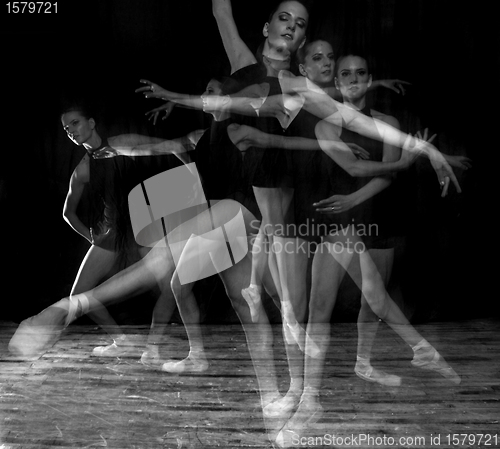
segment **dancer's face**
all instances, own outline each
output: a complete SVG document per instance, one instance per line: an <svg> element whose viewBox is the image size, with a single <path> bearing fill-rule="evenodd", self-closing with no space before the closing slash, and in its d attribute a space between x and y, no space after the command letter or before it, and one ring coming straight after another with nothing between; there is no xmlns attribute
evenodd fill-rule
<svg viewBox="0 0 500 449"><path fill-rule="evenodd" d="M77 111L71 111L62 115L61 120L63 128L72 142L78 145L82 145L92 137L95 127L95 122L93 118L88 119L79 112Z"/></svg>
<svg viewBox="0 0 500 449"><path fill-rule="evenodd" d="M363 97L366 93L372 82L372 78L369 73L367 63L365 59L358 56L351 55L341 59L336 69L337 75L335 79L336 86L340 91L344 99L351 101L357 100Z"/></svg>
<svg viewBox="0 0 500 449"><path fill-rule="evenodd" d="M214 79L211 79L208 84L207 83L206 89L201 96L201 97L203 104L203 111L211 113L216 112L214 111L208 111L208 107L209 105L208 100L210 96L214 96L222 94L221 93L221 89L222 83Z"/></svg>
<svg viewBox="0 0 500 449"><path fill-rule="evenodd" d="M270 22L265 24L263 32L269 43L270 47L284 52L286 56L295 51L303 45L305 41L305 37L309 16L307 9L301 3L294 1L284 1L279 5Z"/></svg>
<svg viewBox="0 0 500 449"><path fill-rule="evenodd" d="M328 42L320 40L312 43L308 47L304 62L303 64L300 64L299 69L302 75L319 85L325 85L331 82L334 76L334 55L332 47Z"/></svg>

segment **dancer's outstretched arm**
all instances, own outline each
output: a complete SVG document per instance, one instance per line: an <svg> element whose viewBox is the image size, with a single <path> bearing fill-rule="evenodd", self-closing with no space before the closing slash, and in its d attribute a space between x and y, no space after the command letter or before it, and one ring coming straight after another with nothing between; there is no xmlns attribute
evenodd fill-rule
<svg viewBox="0 0 500 449"><path fill-rule="evenodd" d="M389 144L404 149L403 154L410 152L427 155L438 177L439 182L442 187L442 197L447 194L450 181L453 182L458 192L462 192L457 179L445 157L432 145L405 133L380 120L369 117L350 107L336 101L329 96L321 89L304 77L296 77L289 73L282 71L280 75L280 82L284 93L300 94L305 100L304 108L315 115L336 126L343 126L350 130L376 140L381 140ZM280 95L274 102L266 100L265 104L274 104L275 108L259 109L255 102L259 98L219 96L213 96L213 100L216 104L213 109L226 109L235 112L248 115L276 115L283 112L283 101ZM164 90L159 91L154 83L143 80L148 86L137 89L136 92L144 92L146 97L166 98L170 101L188 102L198 108L203 109L204 105L201 98L183 95ZM341 146L339 137L329 140L319 139L319 145L323 151L328 152ZM401 170L401 165L393 166L390 171ZM388 171L380 173L370 173L369 175L382 175ZM408 156L404 155L402 160L406 161ZM365 175L353 174L353 176L369 176Z"/></svg>
<svg viewBox="0 0 500 449"><path fill-rule="evenodd" d="M130 156L149 156L169 154L180 154L194 149L198 141L206 130L196 130L182 137L170 140L135 134L124 134L112 137L108 140L110 148L116 151L119 155Z"/></svg>
<svg viewBox="0 0 500 449"><path fill-rule="evenodd" d="M281 71L279 77L283 93L297 93L304 97L305 101L304 105L305 109L328 122L338 125L341 124L348 129L376 140L380 140L401 148L406 151L416 151L427 155L438 177L439 182L443 189L442 196L447 194L450 181L453 182L458 192L461 192L460 186L450 166L442 155L434 146L406 134L379 120L371 118L348 106L335 101L316 85L304 77L297 77L289 72Z"/></svg>
<svg viewBox="0 0 500 449"><path fill-rule="evenodd" d="M286 136L264 133L252 127L245 125L231 124L228 128L229 135L234 144L242 151L252 146L263 148L281 148L289 150L322 150L353 177L380 176L407 169L418 155L417 153L405 152L402 158L396 161L381 162L359 159L355 157L348 145L341 140L338 135L338 128L326 121L322 121L317 129L318 140L306 138Z"/></svg>
<svg viewBox="0 0 500 449"><path fill-rule="evenodd" d="M216 112L232 112L256 117L266 97L263 92L268 91L268 84L266 83L252 85L246 88L242 91L231 96L227 95L209 95L202 97L195 95L186 94L169 91L156 83L142 78L139 82L146 85L136 89L135 93L142 93L146 99L158 99L174 103L189 108L200 110L211 113ZM283 111L282 100L281 96L276 96L276 101L272 103L272 107L268 107L262 114L268 116L275 116Z"/></svg>

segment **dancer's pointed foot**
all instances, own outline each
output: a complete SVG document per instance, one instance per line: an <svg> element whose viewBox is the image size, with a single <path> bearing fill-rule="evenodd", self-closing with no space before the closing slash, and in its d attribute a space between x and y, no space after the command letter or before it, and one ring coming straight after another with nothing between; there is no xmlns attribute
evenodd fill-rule
<svg viewBox="0 0 500 449"><path fill-rule="evenodd" d="M261 395L261 405L262 409L266 408L268 405L281 398L283 398L282 397L278 390L274 390L276 391L271 391L267 393Z"/></svg>
<svg viewBox="0 0 500 449"><path fill-rule="evenodd" d="M301 432L321 419L323 412L323 408L316 396L303 395L296 412L281 430L278 434L275 441L280 448L296 447L297 437Z"/></svg>
<svg viewBox="0 0 500 449"><path fill-rule="evenodd" d="M35 316L28 318L21 322L11 339L8 347L10 352L20 359L31 359L38 358L55 344L60 337L62 331L74 318L78 311L78 301L73 301L69 298L65 298L48 307Z"/></svg>
<svg viewBox="0 0 500 449"><path fill-rule="evenodd" d="M8 347L9 351L16 357L23 360L32 360L40 357L58 341L62 332L62 326L53 325L37 324L36 320L37 316L22 321L10 341Z"/></svg>
<svg viewBox="0 0 500 449"><path fill-rule="evenodd" d="M368 364L360 363L359 360L356 364L354 371L356 375L365 381L378 383L385 386L393 387L397 387L401 385L401 378L396 375L389 374L381 370L379 370Z"/></svg>
<svg viewBox="0 0 500 449"><path fill-rule="evenodd" d="M295 442L299 441L299 434L296 432L287 428L286 424L279 432L276 437L274 442L277 447L282 448L288 448L297 447Z"/></svg>
<svg viewBox="0 0 500 449"><path fill-rule="evenodd" d="M303 394L295 413L287 424L287 427L298 429L304 429L320 420L323 414L323 408L321 405L317 396Z"/></svg>
<svg viewBox="0 0 500 449"><path fill-rule="evenodd" d="M261 303L261 294L258 288L252 285L246 288L241 290L241 294L247 303L249 307L252 321L254 323L258 321L260 315L259 310Z"/></svg>
<svg viewBox="0 0 500 449"><path fill-rule="evenodd" d="M180 361L169 360L163 364L161 369L163 371L175 374L194 373L198 373L206 371L208 368L208 363L205 357L195 356L190 354L188 357Z"/></svg>
<svg viewBox="0 0 500 449"><path fill-rule="evenodd" d="M298 404L300 400L300 392L293 392L289 391L285 396L279 397L275 400L263 408L263 414L265 418L277 418L284 417L288 418Z"/></svg>
<svg viewBox="0 0 500 449"><path fill-rule="evenodd" d="M117 357L125 355L131 352L133 347L128 339L124 335L114 340L112 344L105 346L99 346L93 349L92 355L99 357Z"/></svg>
<svg viewBox="0 0 500 449"><path fill-rule="evenodd" d="M161 361L159 353L158 345L149 344L146 349L143 353L140 360L144 365L152 367L158 367L161 365Z"/></svg>
<svg viewBox="0 0 500 449"><path fill-rule="evenodd" d="M448 380L458 386L461 382L461 378L445 360L434 347L425 345L418 345L412 349L414 349L415 354L411 362L413 366L434 371L441 375Z"/></svg>

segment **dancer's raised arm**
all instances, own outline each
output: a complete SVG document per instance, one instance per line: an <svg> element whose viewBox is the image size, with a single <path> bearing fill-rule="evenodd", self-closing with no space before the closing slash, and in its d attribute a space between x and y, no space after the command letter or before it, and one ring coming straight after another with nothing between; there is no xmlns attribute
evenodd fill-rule
<svg viewBox="0 0 500 449"><path fill-rule="evenodd" d="M243 41L240 36L233 17L231 2L230 0L212 0L212 6L213 14L216 20L222 41L231 66L231 74L244 67L248 66L257 62L256 58Z"/></svg>

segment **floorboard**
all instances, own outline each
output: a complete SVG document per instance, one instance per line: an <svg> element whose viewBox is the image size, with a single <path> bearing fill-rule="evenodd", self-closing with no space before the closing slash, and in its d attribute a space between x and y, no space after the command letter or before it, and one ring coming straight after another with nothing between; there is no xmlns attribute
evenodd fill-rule
<svg viewBox="0 0 500 449"><path fill-rule="evenodd" d="M14 360L8 353L7 345L16 327L14 323L0 322L0 449L27 448L115 448L119 449L174 448L272 448L262 417L255 375L242 328L237 325L207 325L202 328L210 366L207 372L195 375L170 375L142 365L139 360L145 345L148 326L129 326L124 329L134 343L133 349L127 356L102 359L91 356L92 347L110 342L96 326L72 325L57 343L36 361L27 362ZM357 335L355 323L338 323L332 326L332 341L327 356L321 398L325 413L321 420L302 434L292 447L429 447L452 448L500 447L500 321L484 319L460 322L434 323L416 326L420 333L439 350L462 378L460 386L453 386L437 374L410 366L412 351L387 327L381 326L373 352L373 365L403 377L401 387L391 388L365 382L353 374ZM180 358L187 356L188 346L183 326L171 325L168 330L162 348L162 356ZM280 326L273 326L276 368L282 394L288 389L289 378ZM467 434L455 442L451 439L453 434ZM491 435L478 444L479 434ZM346 437L357 437L353 444L347 444ZM337 444L330 444L333 434Z"/></svg>

